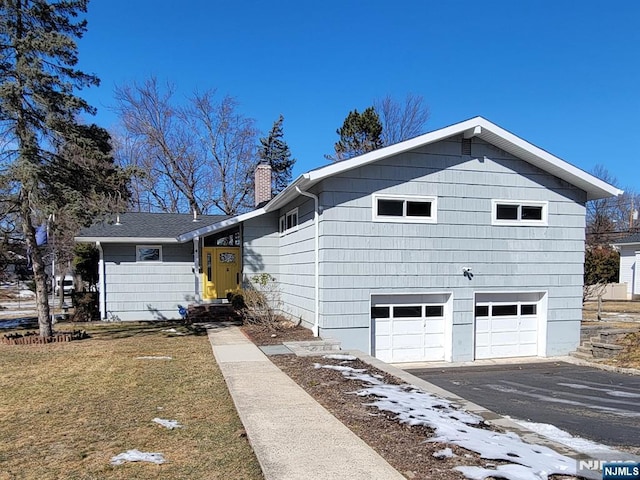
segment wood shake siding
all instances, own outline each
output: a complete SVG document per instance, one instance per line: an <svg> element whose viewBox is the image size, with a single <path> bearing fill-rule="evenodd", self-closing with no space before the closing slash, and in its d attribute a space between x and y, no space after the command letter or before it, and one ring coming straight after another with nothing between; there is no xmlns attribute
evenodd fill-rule
<svg viewBox="0 0 640 480"><path fill-rule="evenodd" d="M178 304L186 306L194 296L193 247L191 242L184 244L166 244L162 246L162 262L136 262L136 244L108 244L103 246L107 282L105 291L108 308L107 316L114 315L123 320L146 320L179 319Z"/></svg>
<svg viewBox="0 0 640 480"><path fill-rule="evenodd" d="M479 291L548 291L548 348L550 352L564 344L577 342L577 338L559 339L557 333L566 334L561 322L577 322L581 317L581 297L584 255L584 236L585 192L477 138L473 139L471 156L461 156L461 137L455 137L331 177L322 182L320 201L322 207L320 252L322 313L321 326L329 336L342 336L341 329L362 328L362 333L347 333L364 336L358 343L364 347L370 323L370 297L377 293L405 293L452 292L454 335L466 340L454 348L454 358L469 358L473 344L473 293ZM398 195L437 196L437 224L372 222L372 193ZM548 202L548 226L492 225L492 199ZM472 267L474 275L472 281L462 275L462 267Z"/></svg>

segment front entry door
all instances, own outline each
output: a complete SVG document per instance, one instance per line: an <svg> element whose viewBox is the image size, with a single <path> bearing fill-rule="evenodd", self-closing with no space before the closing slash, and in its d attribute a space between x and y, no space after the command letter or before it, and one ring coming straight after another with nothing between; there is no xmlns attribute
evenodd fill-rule
<svg viewBox="0 0 640 480"><path fill-rule="evenodd" d="M239 288L240 278L240 247L205 247L203 250L203 288L204 298L209 300L213 299L226 298L226 293L235 291Z"/></svg>

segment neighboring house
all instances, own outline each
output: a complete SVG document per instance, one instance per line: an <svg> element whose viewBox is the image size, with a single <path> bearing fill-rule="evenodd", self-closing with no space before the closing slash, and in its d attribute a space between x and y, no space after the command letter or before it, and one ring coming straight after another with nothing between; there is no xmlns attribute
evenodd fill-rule
<svg viewBox="0 0 640 480"><path fill-rule="evenodd" d="M632 299L636 296L640 295L640 272L638 271L640 266L640 233L637 233L613 243L620 253L619 283L626 283L627 299Z"/></svg>
<svg viewBox="0 0 640 480"><path fill-rule="evenodd" d="M585 226L585 201L619 195L621 191L480 117L474 118L388 147L305 173L265 205L257 191L269 178L268 167L260 166L256 172L257 210L231 218L201 220L190 228L148 233L142 222L163 222L164 214L122 214L121 225L100 225L83 232L77 241L97 242L101 247L101 311L104 318L111 313L125 320L177 317L177 303L221 298L258 273L267 272L277 279L285 312L323 336L340 339L344 348L357 348L391 362L438 360L459 362L485 358L564 355L578 347L581 320ZM130 222L141 224L137 231L126 231Z"/></svg>

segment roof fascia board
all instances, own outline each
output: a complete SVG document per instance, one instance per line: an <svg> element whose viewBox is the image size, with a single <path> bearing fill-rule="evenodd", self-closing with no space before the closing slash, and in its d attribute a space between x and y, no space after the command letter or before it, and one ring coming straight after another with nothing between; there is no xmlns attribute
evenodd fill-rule
<svg viewBox="0 0 640 480"><path fill-rule="evenodd" d="M424 134L420 136L361 155L350 159L335 163L311 172L307 174L310 182L315 183L330 176L390 157L397 154L460 134L479 125L484 119L480 117L476 117L466 121Z"/></svg>
<svg viewBox="0 0 640 480"><path fill-rule="evenodd" d="M73 239L80 243L93 243L97 242L104 243L141 243L152 244L181 243L177 238L173 237L86 237L78 236Z"/></svg>
<svg viewBox="0 0 640 480"><path fill-rule="evenodd" d="M546 162L567 172L569 176L573 176L592 185L596 188L604 191L613 196L621 195L623 191L578 168L571 164L528 142L506 130L505 130L483 118L478 117L482 131L477 135L481 138L486 139L488 131L490 132L503 138L503 139L517 148L522 149Z"/></svg>
<svg viewBox="0 0 640 480"><path fill-rule="evenodd" d="M177 237L177 242L183 242L218 231L264 214L266 211L264 207L230 218L224 220L183 234Z"/></svg>
<svg viewBox="0 0 640 480"><path fill-rule="evenodd" d="M640 245L640 239L639 241L631 242L625 242L621 243L619 242L615 242L611 243L611 245L620 246L639 245Z"/></svg>

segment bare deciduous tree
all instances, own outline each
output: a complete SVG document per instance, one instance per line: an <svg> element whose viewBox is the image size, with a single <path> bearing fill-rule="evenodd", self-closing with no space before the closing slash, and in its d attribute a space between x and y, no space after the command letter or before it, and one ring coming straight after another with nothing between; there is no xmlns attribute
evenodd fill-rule
<svg viewBox="0 0 640 480"><path fill-rule="evenodd" d="M257 131L253 120L240 114L236 100L228 96L217 101L213 90L195 94L184 102L176 102L172 85L161 87L153 76L141 84L119 87L116 92L117 108L124 132L118 138L118 158L121 164L132 167L136 174L133 186L134 205L141 211L187 212L210 213L217 211L227 214L235 214L250 207L248 200L252 187L252 172L256 162Z"/></svg>
<svg viewBox="0 0 640 480"><path fill-rule="evenodd" d="M391 145L414 137L424 133L424 127L429 118L430 114L429 109L422 96L413 94L407 94L403 103L388 95L374 102L375 111L379 114L383 129L381 138L384 146Z"/></svg>
<svg viewBox="0 0 640 480"><path fill-rule="evenodd" d="M120 136L118 157L122 163L133 168L136 173L136 184L134 190L148 202L153 202L157 209L170 212L189 211L194 210L200 214L208 206L198 197L199 181L203 174L204 162L196 156L194 138L187 128L184 111L173 105L174 88L169 84L162 90L156 79L152 77L141 84L118 87L116 91L117 108L125 134Z"/></svg>
<svg viewBox="0 0 640 480"><path fill-rule="evenodd" d="M628 189L621 195L587 202L586 209L587 235L589 243L594 244L606 243L620 238L637 231L640 224L637 219L636 211L639 207L640 197L633 189ZM618 180L608 170L604 165L599 164L595 166L591 173L602 180L612 185L618 185Z"/></svg>
<svg viewBox="0 0 640 480"><path fill-rule="evenodd" d="M227 215L234 215L252 208L253 171L257 163L257 154L256 150L258 135L254 120L243 116L238 111L238 102L233 98L227 95L219 101L215 100L214 91L193 94L187 114L191 129L200 138L198 155L208 167L209 177L204 179L205 186L204 193L218 210Z"/></svg>

